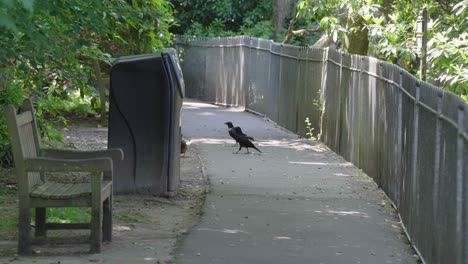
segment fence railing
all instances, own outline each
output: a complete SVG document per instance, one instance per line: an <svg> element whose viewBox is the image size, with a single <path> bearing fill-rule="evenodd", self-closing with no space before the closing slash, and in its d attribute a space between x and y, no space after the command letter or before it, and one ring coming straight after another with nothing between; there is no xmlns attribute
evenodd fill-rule
<svg viewBox="0 0 468 264"><path fill-rule="evenodd" d="M346 54L332 49L313 49L280 44L267 40L242 36L233 38L187 39L180 37L175 42L181 56L187 96L216 104L244 106L248 109L265 115L288 130L304 135L308 131L304 121L307 116L311 122L315 132L320 132L321 140L333 150L360 168L384 190L397 208L407 235L425 263L468 263L468 104L456 95L418 80L399 67L370 57Z"/></svg>

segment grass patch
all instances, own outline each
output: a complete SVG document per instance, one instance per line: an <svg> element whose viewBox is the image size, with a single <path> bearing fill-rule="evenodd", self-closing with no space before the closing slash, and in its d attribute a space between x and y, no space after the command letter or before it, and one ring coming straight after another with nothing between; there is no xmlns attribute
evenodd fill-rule
<svg viewBox="0 0 468 264"><path fill-rule="evenodd" d="M2 187L0 187L0 198L3 198L0 201L0 205L3 205L4 201L5 203L4 196L8 195L12 195L13 191L12 191L9 189Z"/></svg>
<svg viewBox="0 0 468 264"><path fill-rule="evenodd" d="M0 218L0 230L7 229L11 228L16 226L18 222L17 215L16 196L16 192L8 188L0 187L0 210L2 215Z"/></svg>
<svg viewBox="0 0 468 264"><path fill-rule="evenodd" d="M91 208L73 207L71 208L47 208L47 218L48 222L65 223L78 223L89 222L91 218ZM12 190L6 188L0 187L0 210L2 213L2 217L0 217L0 228L15 226L17 223L17 217L16 192ZM35 216L35 210L31 208L31 217L34 218Z"/></svg>
<svg viewBox="0 0 468 264"><path fill-rule="evenodd" d="M15 256L13 255L17 254L17 252L16 248L11 248L3 249L4 248L0 249L0 257L8 257Z"/></svg>
<svg viewBox="0 0 468 264"><path fill-rule="evenodd" d="M13 219L1 219L0 222L0 230L3 229L8 229L14 227L16 227L18 223L18 221L15 216L15 218Z"/></svg>
<svg viewBox="0 0 468 264"><path fill-rule="evenodd" d="M91 218L91 208L81 207L69 207L67 208L47 208L46 211L47 218L47 222L54 223L85 223L90 222Z"/></svg>
<svg viewBox="0 0 468 264"><path fill-rule="evenodd" d="M0 230L9 229L17 226L18 222L18 212L16 191L6 188L0 186L0 211L2 216L0 218ZM91 208L77 207L72 207L70 208L47 208L46 212L47 218L47 222L54 223L85 223L90 222L91 218ZM35 215L35 210L31 208L31 217L33 222Z"/></svg>

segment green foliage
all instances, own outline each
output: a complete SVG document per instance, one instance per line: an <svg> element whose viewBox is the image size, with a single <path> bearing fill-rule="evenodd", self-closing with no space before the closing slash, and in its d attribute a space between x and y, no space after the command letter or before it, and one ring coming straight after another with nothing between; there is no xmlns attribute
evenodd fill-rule
<svg viewBox="0 0 468 264"><path fill-rule="evenodd" d="M412 32L414 26L408 21L403 21L400 15L391 15L389 20L384 26L381 19L375 18L374 21L378 23L369 25L371 42L370 49L370 54L377 57L401 66L408 70L410 72L415 73L416 69L416 51L414 47L416 41L414 35L408 36L408 32Z"/></svg>
<svg viewBox="0 0 468 264"><path fill-rule="evenodd" d="M63 208L46 208L46 213L47 223L83 223L90 222L91 218L91 208L87 207L65 207ZM30 209L32 220L35 216L35 209ZM15 219L16 223L18 221Z"/></svg>
<svg viewBox="0 0 468 264"><path fill-rule="evenodd" d="M397 64L414 74L419 74L419 60L416 45L416 38L415 34L417 17L423 7L427 8L429 17L428 26L428 81L456 93L466 99L468 95L468 34L466 30L468 26L468 0L459 1L442 1L438 0L422 1L397 0L389 2L385 2L381 0L368 0L364 1L350 0L335 0L321 1L303 0L298 2L298 16L309 19L311 23L318 23L323 31L329 35L335 42L344 43L346 34L365 28L369 31L369 54L383 60ZM358 26L349 22L358 17L365 24Z"/></svg>
<svg viewBox="0 0 468 264"><path fill-rule="evenodd" d="M441 33L436 33L428 44L429 51L428 58L431 64L438 67L431 68L429 75L437 82L448 87L455 93L468 96L468 33L464 32L457 37L451 38L448 35L446 31Z"/></svg>
<svg viewBox="0 0 468 264"><path fill-rule="evenodd" d="M6 188L0 186L0 211L2 212L2 216L0 219L0 229L5 229L12 228L16 226L18 222L17 219L17 211L16 206L12 206L12 203L13 205L16 198L17 198L14 191L10 189Z"/></svg>
<svg viewBox="0 0 468 264"><path fill-rule="evenodd" d="M174 7L174 14L177 26L174 26L171 30L175 33L196 36L205 36L209 37L224 36L230 36L242 34L260 37L270 37L274 34L271 26L272 6L271 1L265 0L258 0L254 1L248 0L235 1L219 0L212 0L208 1L202 0L171 0Z"/></svg>
<svg viewBox="0 0 468 264"><path fill-rule="evenodd" d="M418 73L419 62L417 56L415 32L416 28L416 20L421 9L426 6L428 13L428 62L427 79L431 82L466 98L468 94L468 35L465 30L468 26L468 0L457 3L449 1L407 1L401 0L394 2L393 9L389 16L389 20L384 24L384 17L374 17L372 22L376 22L368 26L374 29L372 33L374 48L373 46L374 55L400 65L412 73Z"/></svg>
<svg viewBox="0 0 468 264"><path fill-rule="evenodd" d="M465 0L445 8L452 8L443 12L439 11L446 9L440 8L432 11L440 13L436 18L432 20L431 37L428 43L428 59L432 67L428 72L429 77L438 84L443 85L448 89L460 95L466 100L468 99L468 34L466 30L468 27L468 0Z"/></svg>
<svg viewBox="0 0 468 264"><path fill-rule="evenodd" d="M3 229L15 227L18 223L15 216L15 218L8 218L0 220L0 229Z"/></svg>
<svg viewBox="0 0 468 264"><path fill-rule="evenodd" d="M306 135L308 139L314 140L318 140L318 138L317 133L314 132L314 128L313 128L308 116L305 120L306 126L306 131L307 129Z"/></svg>
<svg viewBox="0 0 468 264"><path fill-rule="evenodd" d="M137 1L133 0L105 0L101 1L71 0L40 1L28 0L0 0L0 41L2 48L0 52L0 107L10 103L17 106L25 97L33 97L38 114L39 126L44 136L60 139L59 135L53 129L53 124L66 121L61 116L64 111L87 111L91 108L81 106L88 98L97 96L93 66L92 61L96 59L109 66L115 57L119 56L152 52L170 44L172 35L168 31L173 22L171 6L164 0ZM8 158L9 142L5 128L4 115L0 119L0 159ZM77 93L82 103L77 104Z"/></svg>
<svg viewBox="0 0 468 264"><path fill-rule="evenodd" d="M346 11L347 8L351 9L354 7L348 6L355 2L339 1L320 1L319 3L309 0L302 0L297 3L298 10L297 15L298 21L305 20L307 21L300 23L299 21L298 25L306 25L305 28L308 28L315 24L319 24L322 32L326 33L331 36L334 42L338 42L339 38L343 39L343 35L346 30L345 26L341 22L339 18L340 12L337 12L337 10L342 10Z"/></svg>
<svg viewBox="0 0 468 264"><path fill-rule="evenodd" d="M91 218L91 209L86 207L70 207L68 208L47 208L46 211L47 218L47 222L54 223L83 223L90 222Z"/></svg>
<svg viewBox="0 0 468 264"><path fill-rule="evenodd" d="M265 39L273 39L274 35L270 21L260 21L256 23L250 22L248 22L241 26L240 30L241 34L248 36L252 36Z"/></svg>
<svg viewBox="0 0 468 264"><path fill-rule="evenodd" d="M0 209L2 212L2 216L0 219L0 229L6 229L16 227L18 223L17 208L17 194L15 190L7 188L0 186ZM70 208L48 208L46 213L48 222L61 223L82 223L89 222L91 218L91 212L90 208L76 207L72 207ZM31 208L31 214L33 219L35 216L35 210Z"/></svg>
<svg viewBox="0 0 468 264"><path fill-rule="evenodd" d="M225 29L225 25L221 20L217 19L215 19L212 23L207 26L206 27L201 24L197 22L193 23L191 27L187 30L185 34L189 36L203 36L207 37L228 36L232 36L237 35L235 32L231 31Z"/></svg>

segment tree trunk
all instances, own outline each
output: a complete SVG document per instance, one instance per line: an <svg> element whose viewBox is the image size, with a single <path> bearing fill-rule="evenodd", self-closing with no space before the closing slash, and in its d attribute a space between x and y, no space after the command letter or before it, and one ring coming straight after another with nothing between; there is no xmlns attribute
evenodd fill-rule
<svg viewBox="0 0 468 264"><path fill-rule="evenodd" d="M273 16L273 20L274 34L276 40L278 40L281 36L281 34L285 27L284 26L286 17L291 14L292 9L294 5L292 4L296 1L294 0L274 0Z"/></svg>
<svg viewBox="0 0 468 264"><path fill-rule="evenodd" d="M106 122L106 101L104 87L102 78L101 73L101 68L98 60L93 60L93 64L96 77L100 100L101 107L100 109L101 121L101 125L104 126Z"/></svg>
<svg viewBox="0 0 468 264"><path fill-rule="evenodd" d="M301 11L299 6L302 1L297 3L296 3L293 10L294 10L291 20L290 20L286 35L282 42L284 44L290 44L292 41L294 36L298 36L304 38L304 42L306 42L306 35L310 34L312 32L316 32L321 31L319 24L317 24L309 28L304 28L296 30L294 30L299 12Z"/></svg>
<svg viewBox="0 0 468 264"><path fill-rule="evenodd" d="M383 0L382 6L381 7L381 11L384 17L384 23L388 23L389 19L389 15L392 11L393 0Z"/></svg>
<svg viewBox="0 0 468 264"><path fill-rule="evenodd" d="M349 16L348 18L347 25L348 33L345 34L345 40L344 47L345 51L352 54L367 55L369 46L368 31L366 27L364 22L361 17L353 17Z"/></svg>
<svg viewBox="0 0 468 264"><path fill-rule="evenodd" d="M329 47L332 42L332 41L328 35L327 34L323 34L317 42L316 42L310 47L315 48L324 48Z"/></svg>

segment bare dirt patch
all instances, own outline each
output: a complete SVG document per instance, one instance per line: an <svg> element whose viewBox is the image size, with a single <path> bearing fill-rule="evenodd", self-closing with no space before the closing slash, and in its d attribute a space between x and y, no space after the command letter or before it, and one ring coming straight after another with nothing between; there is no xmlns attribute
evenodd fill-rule
<svg viewBox="0 0 468 264"><path fill-rule="evenodd" d="M144 195L136 195L114 196L113 228L114 242L104 245L102 254L90 255L85 253L88 249L88 245L65 245L41 247L34 248L36 254L31 257L19 257L15 255L16 249L17 227L0 229L0 257L0 263L20 262L25 263L130 263L171 263L173 258L172 253L177 242L200 218L201 210L208 187L208 181L203 172L203 165L196 149L191 145L181 159L181 165L180 186L176 196L169 198ZM87 150L107 148L107 128L103 128L82 124L63 129L65 147ZM13 170L3 170L1 185L10 186L12 193L4 203L4 206L12 207L17 206L17 199L15 194ZM84 231L83 236L89 231Z"/></svg>

